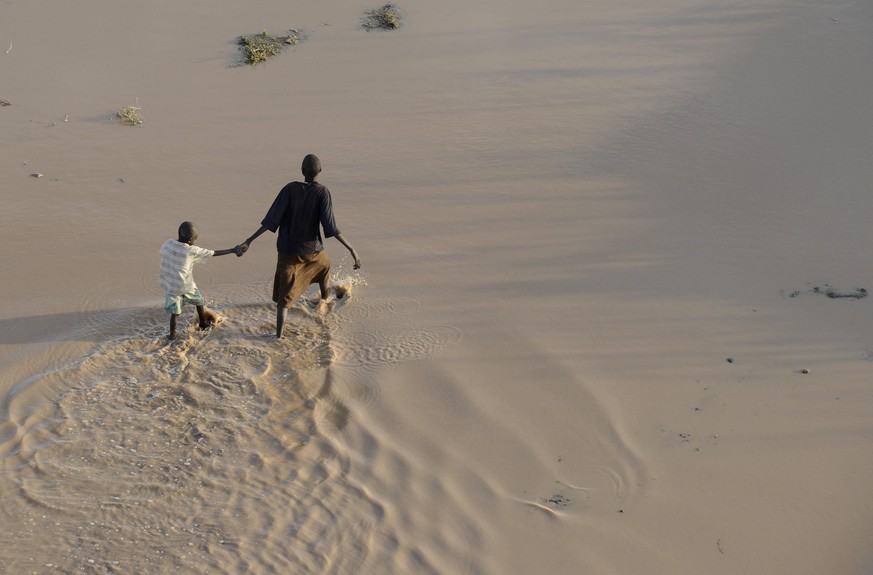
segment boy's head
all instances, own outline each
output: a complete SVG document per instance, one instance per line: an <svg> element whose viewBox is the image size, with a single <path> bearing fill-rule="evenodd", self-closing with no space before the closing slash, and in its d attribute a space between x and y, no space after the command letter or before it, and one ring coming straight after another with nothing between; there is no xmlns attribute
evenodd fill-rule
<svg viewBox="0 0 873 575"><path fill-rule="evenodd" d="M178 242L185 243L192 245L197 240L199 233L197 226L193 222L185 221L179 226L178 233Z"/></svg>
<svg viewBox="0 0 873 575"><path fill-rule="evenodd" d="M319 158L313 154L307 154L303 160L302 165L302 172L306 181L313 181L321 171L321 164Z"/></svg>

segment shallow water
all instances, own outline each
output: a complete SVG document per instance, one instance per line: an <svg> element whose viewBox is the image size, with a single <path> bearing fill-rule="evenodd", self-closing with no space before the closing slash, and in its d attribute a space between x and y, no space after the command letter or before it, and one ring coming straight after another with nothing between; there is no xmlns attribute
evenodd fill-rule
<svg viewBox="0 0 873 575"><path fill-rule="evenodd" d="M306 299L291 312L285 340L273 339L272 305L220 303L213 308L223 319L216 327L202 332L182 321L178 341L166 342L166 315L153 307L130 311L107 323L89 325L89 337L101 342L82 357L37 373L13 386L5 396L2 454L3 504L0 561L4 573L45 572L84 573L159 573L179 570L194 573L269 573L428 572L479 573L489 570L481 549L492 520L481 517L483 504L497 514L502 508L527 509L559 520L631 502L642 481L641 464L629 450L624 463L613 459L619 438L600 453L593 444L585 473L540 485L541 492L519 495L454 455L436 438L417 438L417 453L405 451L400 442L363 425L362 410L374 407L393 368L432 356L461 343L461 330L446 324L417 329L404 320L421 305L414 297L358 302L352 280L346 278L347 296L324 303ZM506 416L481 413L469 391L447 381L433 392L432 405L447 404L455 413L452 427L472 426L470 440L478 444L496 432L515 458L540 459L539 448L507 426ZM474 489L476 501L465 501Z"/></svg>
<svg viewBox="0 0 873 575"><path fill-rule="evenodd" d="M870 365L869 299L830 300L814 289L869 290L869 163L871 11L861 2L699 1L409 3L397 33L366 33L356 27L364 2L159 3L149 7L109 0L80 3L0 1L0 98L13 103L0 109L0 226L4 231L0 309L0 573L685 573L857 573L869 557ZM223 257L195 270L198 285L225 321L209 332L187 328L179 343L166 344L156 252L184 218L198 222L204 247L229 248L254 231L273 197L309 151L321 155L342 231L363 256L364 268L355 273L340 245L329 239L335 281L351 288L351 298L322 307L303 302L284 341L275 342L269 293L275 253L269 234L241 258ZM237 67L237 34L304 28L308 40L264 66ZM137 101L143 107L143 128L117 125L114 110Z"/></svg>
<svg viewBox="0 0 873 575"><path fill-rule="evenodd" d="M457 333L447 327L404 333L394 339L375 333L360 345L335 337L343 323L377 315L398 316L409 303L356 307L351 294L342 299L295 309L285 339L276 343L269 320L275 308L267 305L218 305L223 322L206 332L197 332L192 324L175 343L166 342L166 316L158 310L145 309L127 314L126 336L109 338L77 361L34 375L5 394L3 443L3 572L168 572L348 572L369 559L370 539L384 514L383 505L349 479L349 455L334 437L348 423L349 409L335 391L338 381L359 374L362 398L367 394L362 374L399 361L425 357L457 340ZM396 541L386 546L398 554L412 552ZM93 326L96 340L112 331ZM21 555L21 548L39 553Z"/></svg>

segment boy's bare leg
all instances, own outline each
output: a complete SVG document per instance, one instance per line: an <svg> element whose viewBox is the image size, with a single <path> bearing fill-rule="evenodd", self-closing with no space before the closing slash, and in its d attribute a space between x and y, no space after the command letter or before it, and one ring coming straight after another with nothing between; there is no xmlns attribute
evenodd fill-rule
<svg viewBox="0 0 873 575"><path fill-rule="evenodd" d="M168 339L173 341L176 337L177 322L178 314L171 314L170 319L170 331Z"/></svg>
<svg viewBox="0 0 873 575"><path fill-rule="evenodd" d="M285 321L287 316L287 310L281 303L277 305L276 324L276 338L278 339L282 338L283 334Z"/></svg>
<svg viewBox="0 0 873 575"><path fill-rule="evenodd" d="M346 295L347 291L345 287L339 285L335 285L332 287L328 287L327 282L323 284L319 284L321 292L321 300L327 300L331 292L333 292L336 299L341 299Z"/></svg>

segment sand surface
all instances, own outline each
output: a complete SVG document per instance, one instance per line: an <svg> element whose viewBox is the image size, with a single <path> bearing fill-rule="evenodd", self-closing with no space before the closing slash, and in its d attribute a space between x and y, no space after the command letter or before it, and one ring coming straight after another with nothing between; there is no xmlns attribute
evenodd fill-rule
<svg viewBox="0 0 873 575"><path fill-rule="evenodd" d="M364 11L380 6L357 0L235 2L0 0L0 101L0 256L0 574L42 573L631 574L868 574L873 572L873 300L864 296L873 286L873 106L873 5L863 1L779 0L403 1L400 30L367 32L359 27ZM270 291L275 256L274 235L260 237L244 257L222 256L195 270L198 285L224 321L214 331L197 332L188 308L179 342L169 346L157 277L159 248L184 219L200 224L200 246L229 249L255 230L281 185L299 177L299 161L310 151L321 157L340 228L364 259L359 272L339 242L328 240L334 280L350 293L317 308L310 291L292 315L289 338L275 342ZM305 41L258 67L239 65L238 35L303 30ZM122 126L115 111L140 106L143 126Z"/></svg>

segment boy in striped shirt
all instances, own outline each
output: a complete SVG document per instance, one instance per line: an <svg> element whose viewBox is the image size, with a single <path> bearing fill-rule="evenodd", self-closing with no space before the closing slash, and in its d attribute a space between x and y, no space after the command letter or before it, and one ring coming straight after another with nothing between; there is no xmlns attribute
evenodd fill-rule
<svg viewBox="0 0 873 575"><path fill-rule="evenodd" d="M193 267L195 263L203 263L212 257L235 253L242 256L239 247L221 250L210 250L194 245L199 235L198 227L190 221L185 221L178 228L178 240L167 240L160 249L161 261L159 282L166 295L164 308L171 314L169 340L175 340L177 320L183 305L190 304L196 306L200 330L205 329L215 324L219 318L205 307L205 300L194 282Z"/></svg>

